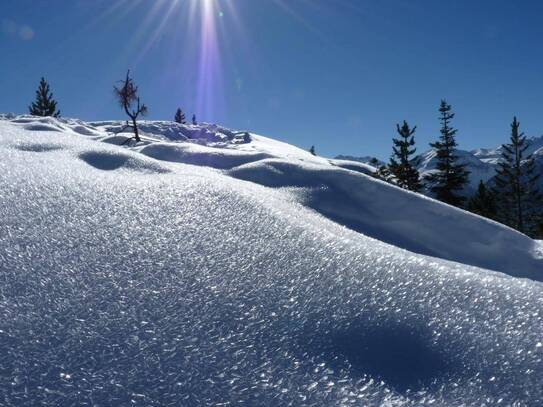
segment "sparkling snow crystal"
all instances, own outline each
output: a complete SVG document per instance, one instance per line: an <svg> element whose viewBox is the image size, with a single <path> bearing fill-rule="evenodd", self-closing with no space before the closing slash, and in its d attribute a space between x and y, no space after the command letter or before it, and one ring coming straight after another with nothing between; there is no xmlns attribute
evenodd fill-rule
<svg viewBox="0 0 543 407"><path fill-rule="evenodd" d="M192 142L180 132L165 143L148 124L143 145L122 149L101 126L75 121L23 117L0 121L0 405L95 406L172 406L479 405L543 405L543 286L537 282L445 260L459 260L516 275L536 275L538 264L534 244L509 229L384 184L356 172L335 168L324 159L306 156L293 147L255 136L246 145L226 142L219 146ZM428 214L414 241L407 242L410 220L386 212L403 201ZM190 164L156 160L139 151L162 145L180 148ZM432 240L441 226L427 222L452 218L449 252ZM492 260L508 254L505 242L510 244L510 260L503 266ZM477 229L494 236L468 235ZM347 190L352 189L354 199L347 202ZM215 159L230 165L208 165ZM349 216L338 218L343 206Z"/></svg>

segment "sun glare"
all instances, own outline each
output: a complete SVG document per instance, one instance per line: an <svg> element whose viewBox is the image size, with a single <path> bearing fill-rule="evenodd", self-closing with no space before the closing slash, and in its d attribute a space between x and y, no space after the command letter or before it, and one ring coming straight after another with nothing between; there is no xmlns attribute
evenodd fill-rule
<svg viewBox="0 0 543 407"><path fill-rule="evenodd" d="M200 10L193 10L195 18L191 21L199 21L200 46L198 64L198 69L196 109L205 117L212 117L217 112L214 110L222 108L220 106L222 87L222 75L221 56L219 42L217 20L220 16L218 8L215 0L192 0L193 7L200 7ZM196 14L200 14L199 19Z"/></svg>
<svg viewBox="0 0 543 407"><path fill-rule="evenodd" d="M89 28L94 29L103 24L117 25L133 13L143 16L127 45L118 53L117 60L130 60L134 69L151 55L158 43L170 50L164 69L165 76L170 77L176 75L189 81L191 85L180 90L180 98L191 100L194 110L202 120L214 120L224 112L224 83L225 71L237 72L239 60L247 61L256 66L259 57L257 44L251 44L251 34L246 32L247 24L241 21L242 10L238 9L249 4L254 8L254 3L238 2L234 0L117 0L92 21ZM284 0L271 0L284 14L289 16L307 28L311 28L297 11ZM233 78L230 85L239 88L243 78ZM233 58L241 52L245 58ZM305 4L310 0L300 0Z"/></svg>

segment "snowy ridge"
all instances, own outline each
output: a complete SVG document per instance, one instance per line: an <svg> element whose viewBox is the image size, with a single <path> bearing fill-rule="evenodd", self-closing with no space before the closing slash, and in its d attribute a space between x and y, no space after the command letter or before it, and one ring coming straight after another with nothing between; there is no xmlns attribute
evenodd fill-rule
<svg viewBox="0 0 543 407"><path fill-rule="evenodd" d="M0 400L7 405L121 405L150 406L179 405L471 405L541 405L543 401L543 286L539 283L407 251L376 239L397 240L397 246L418 250L501 267L496 259L508 262L507 274L537 277L542 245L505 227L342 168L289 145L252 134L249 143L189 138L167 139L150 122L143 144L126 148L114 145L128 136L107 134L100 126L76 121L21 117L0 121L0 341ZM436 240L450 234L453 252L446 253ZM409 243L402 242L415 224L420 228ZM207 159L203 165L194 165L194 151ZM246 156L245 162L232 167L232 156ZM159 146L167 151L153 152L160 160L145 155ZM413 212L392 214L399 207ZM486 260L475 253L486 249ZM348 219L333 219L345 213Z"/></svg>

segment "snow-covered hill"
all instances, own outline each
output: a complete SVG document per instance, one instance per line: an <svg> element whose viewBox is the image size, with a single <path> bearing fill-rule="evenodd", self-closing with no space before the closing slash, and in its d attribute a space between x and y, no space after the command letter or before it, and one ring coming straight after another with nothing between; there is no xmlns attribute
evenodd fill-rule
<svg viewBox="0 0 543 407"><path fill-rule="evenodd" d="M543 285L532 280L542 280L543 245L502 226L415 194L409 193L286 144L257 135L234 132L215 126L182 126L167 122L145 122L143 144L120 147L126 136L107 133L123 124L19 117L0 121L0 400L7 405L415 405L540 405L543 401Z"/></svg>

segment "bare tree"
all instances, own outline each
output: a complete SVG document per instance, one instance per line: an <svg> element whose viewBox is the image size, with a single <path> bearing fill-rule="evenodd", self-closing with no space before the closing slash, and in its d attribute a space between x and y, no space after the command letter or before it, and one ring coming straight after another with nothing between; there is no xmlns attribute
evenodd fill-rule
<svg viewBox="0 0 543 407"><path fill-rule="evenodd" d="M128 128L132 128L134 132L134 138L136 142L140 142L140 140L137 124L137 120L140 115L145 116L148 112L146 105L141 103L138 94L138 88L135 84L132 78L130 78L130 70L128 70L125 80L120 81L121 87L114 86L114 92L120 105L131 120L131 125L127 119L127 124L119 132L126 130ZM125 143L129 141L129 138Z"/></svg>

